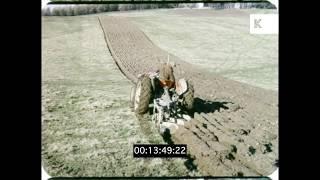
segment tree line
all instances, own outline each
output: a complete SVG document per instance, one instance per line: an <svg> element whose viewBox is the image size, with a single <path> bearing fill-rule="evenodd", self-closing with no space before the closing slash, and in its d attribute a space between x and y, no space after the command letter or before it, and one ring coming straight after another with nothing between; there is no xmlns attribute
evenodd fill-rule
<svg viewBox="0 0 320 180"><path fill-rule="evenodd" d="M117 11L140 10L149 9L172 8L195 8L198 6L194 3L182 3L178 4L178 3L174 4L161 3L159 4L110 4L88 5L50 5L42 9L42 15L47 16L74 16L79 15L92 14L104 12ZM256 8L275 9L276 7L272 4L268 2L246 3L247 2L239 3L232 3L225 2L227 3L204 3L204 7L209 7L215 9L219 9L238 8L242 9L251 8Z"/></svg>
<svg viewBox="0 0 320 180"><path fill-rule="evenodd" d="M42 15L47 16L74 16L79 15L92 14L104 12L117 11L139 10L148 9L169 8L173 8L178 7L178 4L101 4L97 5L63 5L65 6L57 5L50 5L45 8L42 9Z"/></svg>

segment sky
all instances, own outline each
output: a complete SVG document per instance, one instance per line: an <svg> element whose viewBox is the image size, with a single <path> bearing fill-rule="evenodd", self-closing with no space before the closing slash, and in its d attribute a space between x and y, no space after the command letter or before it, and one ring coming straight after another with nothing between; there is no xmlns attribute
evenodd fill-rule
<svg viewBox="0 0 320 180"><path fill-rule="evenodd" d="M45 7L48 2L50 2L50 0L40 0L42 1L41 6L43 9Z"/></svg>

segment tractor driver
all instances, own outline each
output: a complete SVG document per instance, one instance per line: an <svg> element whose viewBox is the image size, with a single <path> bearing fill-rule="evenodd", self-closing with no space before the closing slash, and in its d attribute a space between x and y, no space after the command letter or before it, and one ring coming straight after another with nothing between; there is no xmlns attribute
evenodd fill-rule
<svg viewBox="0 0 320 180"><path fill-rule="evenodd" d="M173 72L173 67L176 65L173 63L163 63L165 64L161 64L159 71L159 78L161 87L168 87L170 89L175 87L175 78Z"/></svg>

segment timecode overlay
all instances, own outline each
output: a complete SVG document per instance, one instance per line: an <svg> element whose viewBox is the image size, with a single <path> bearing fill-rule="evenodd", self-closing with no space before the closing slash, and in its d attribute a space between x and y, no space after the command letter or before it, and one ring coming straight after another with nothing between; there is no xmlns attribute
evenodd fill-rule
<svg viewBox="0 0 320 180"><path fill-rule="evenodd" d="M185 144L175 144L171 145L161 144L134 144L133 147L133 157L137 158L152 157L156 158L157 157L187 157L187 145Z"/></svg>

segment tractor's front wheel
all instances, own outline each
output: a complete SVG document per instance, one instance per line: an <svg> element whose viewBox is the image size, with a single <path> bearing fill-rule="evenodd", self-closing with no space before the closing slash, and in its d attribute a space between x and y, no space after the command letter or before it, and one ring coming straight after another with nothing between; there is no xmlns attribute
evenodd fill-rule
<svg viewBox="0 0 320 180"><path fill-rule="evenodd" d="M149 108L149 104L151 99L152 92L152 88L151 81L149 77L145 75L143 75L143 76L139 78L134 91L134 104L133 102L134 111L138 114L143 114L147 112Z"/></svg>

